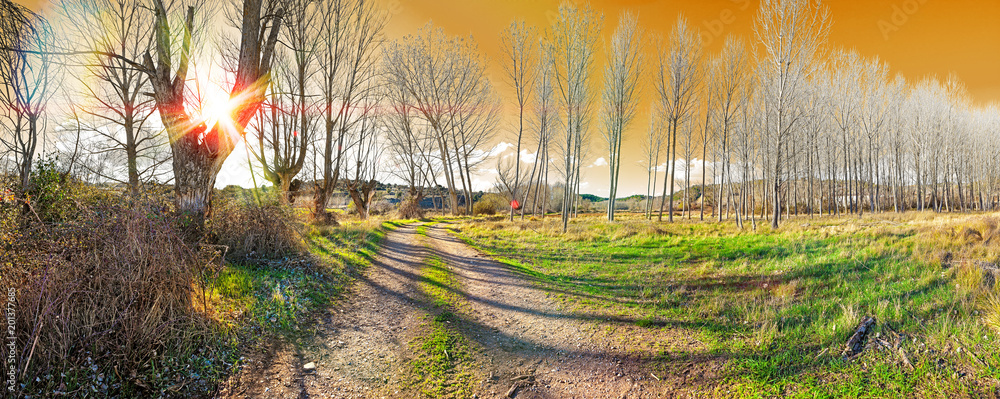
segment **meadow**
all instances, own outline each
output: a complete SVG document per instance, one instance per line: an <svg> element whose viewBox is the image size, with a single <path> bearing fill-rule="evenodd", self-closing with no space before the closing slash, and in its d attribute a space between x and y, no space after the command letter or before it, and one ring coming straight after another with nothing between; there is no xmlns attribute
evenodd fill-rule
<svg viewBox="0 0 1000 399"><path fill-rule="evenodd" d="M683 220L673 224L649 222L639 216L628 216L613 224L595 216L572 221L565 235L556 220L464 220L451 228L468 243L516 269L553 294L566 308L606 315L604 322L625 341L663 335L697 342L684 346L664 345L652 366L661 375L669 375L677 364L696 362L721 364L719 376L703 383L701 392L714 396L765 397L976 397L995 395L1000 373L1000 289L988 273L1000 254L1000 219L992 215L941 215L928 212L857 217L792 218L780 229L739 230L734 224ZM844 357L845 344L865 315L877 319L861 353Z"/></svg>

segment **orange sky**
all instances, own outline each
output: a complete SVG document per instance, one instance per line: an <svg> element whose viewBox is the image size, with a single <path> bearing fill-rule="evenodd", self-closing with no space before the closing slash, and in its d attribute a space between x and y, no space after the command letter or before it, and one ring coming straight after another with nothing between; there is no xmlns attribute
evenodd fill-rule
<svg viewBox="0 0 1000 399"><path fill-rule="evenodd" d="M865 56L878 55L890 64L895 72L901 72L911 80L929 74L945 75L954 71L965 81L976 100L981 102L1000 100L1000 14L1000 0L836 0L826 2L831 9L834 22L830 37L830 44L856 49ZM473 35L480 44L480 49L492 57L499 56L499 33L514 18L523 18L530 24L543 28L549 25L547 15L554 13L561 0L380 0L388 6L393 15L388 36L394 37L413 32L430 20L451 34ZM638 11L641 23L648 31L666 34L682 11L693 25L700 28L711 52L721 48L721 38L728 34L742 35L752 41L752 23L758 0L622 0L618 1L594 0L591 6L604 13L606 30L609 36L621 11L629 9ZM502 78L497 69L495 78Z"/></svg>
<svg viewBox="0 0 1000 399"><path fill-rule="evenodd" d="M833 23L829 40L830 45L856 49L865 56L879 56L891 66L893 73L902 73L910 82L932 73L943 77L954 71L966 83L973 98L979 103L1000 101L1000 10L1000 0L837 0L825 2L831 8ZM382 0L392 13L388 34L390 38L414 32L431 20L452 35L473 35L478 42L480 49L493 59L500 57L499 34L515 18L521 18L542 30L551 25L549 18L555 13L562 0ZM749 42L754 40L751 26L760 0L592 0L591 5L605 15L605 35L609 38L622 11L631 9L639 12L640 24L650 33L667 35L679 13L684 13L690 23L701 30L709 52L719 51L726 34L741 35ZM621 194L644 193L646 172L643 166L627 160L623 164ZM640 139L649 123L645 105L626 134L625 153L641 159ZM595 166L585 172L583 191L606 196L608 177L607 167ZM491 69L493 81L506 94L509 115L513 115L513 94L495 61ZM605 153L597 132L590 152L592 161ZM509 116L501 140L513 141L512 127L516 120ZM654 88L648 87L642 97L651 97ZM595 78L599 83L602 66L598 64ZM647 66L656 61L653 57L647 57Z"/></svg>
<svg viewBox="0 0 1000 399"><path fill-rule="evenodd" d="M1000 0L834 0L826 2L832 10L833 24L829 41L831 45L857 49L864 56L878 56L889 63L894 73L899 71L911 82L929 74L945 75L954 71L966 83L973 98L980 103L1000 100L1000 9ZM388 33L389 40L413 32L430 20L450 34L475 36L481 51L494 60L500 55L499 34L514 18L522 18L542 31L550 25L549 17L555 13L560 0L378 0L391 11ZM666 35L682 11L693 26L700 28L709 52L718 51L726 34L742 35L748 42L754 40L751 28L759 0L593 0L590 5L605 14L605 34L609 37L623 9L638 11L641 25L649 32ZM622 193L644 193L645 171L643 167L624 162ZM626 152L638 153L639 138L647 125L646 106L641 111L626 137ZM601 195L607 187L607 168L597 168L584 179L594 184L586 191ZM500 68L493 62L490 72L494 83L512 104L513 97ZM512 141L513 137L509 132L513 121L508 117L498 140ZM48 1L15 0L37 10ZM591 151L592 159L601 156L603 146L595 141ZM602 65L598 63L594 81L599 82ZM650 86L642 96L652 95ZM656 61L650 57L648 64Z"/></svg>

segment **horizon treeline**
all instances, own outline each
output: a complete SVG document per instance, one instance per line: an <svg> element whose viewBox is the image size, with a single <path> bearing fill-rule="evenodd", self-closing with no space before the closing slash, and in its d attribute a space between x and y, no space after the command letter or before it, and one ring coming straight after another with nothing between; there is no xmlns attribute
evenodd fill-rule
<svg viewBox="0 0 1000 399"><path fill-rule="evenodd" d="M606 217L614 221L621 164L640 162L648 169L645 214L673 221L677 188L683 189L687 211L698 200L701 214L742 222L768 218L775 228L787 214L833 214L933 209L938 212L997 209L1000 112L996 104L976 105L956 75L907 81L879 59L834 46L827 39L832 20L827 5L815 0L761 0L751 37L727 36L720 52L705 51L702 34L681 15L666 35L647 32L630 10L618 15L609 41L602 40L605 16L585 3L563 2L549 26L533 27L517 19L500 33L501 57L489 61L472 37L452 36L430 23L413 34L390 40L384 34L391 15L372 1L247 0L230 4L185 6L153 0L58 0L49 15L38 15L7 0L0 0L2 164L16 195L32 185L32 170L45 152L68 175L88 182L118 182L135 195L151 183L173 183L177 210L194 214L196 225L210 212L212 191L222 164L244 139L251 173L278 187L286 204L305 181L312 182L311 210L318 218L331 218L326 207L335 189L348 193L360 216L365 218L377 192L378 180L390 177L408 186L406 202L417 203L435 187L443 187L452 214L471 213L473 184L495 161L496 189L511 200L509 217L547 211L557 197L564 228L579 211L583 166L589 157L607 157L610 177ZM490 149L500 133L504 102L517 105L513 156L499 159ZM648 128L633 129L644 89L651 98ZM486 69L492 61L503 67L503 77L494 82ZM642 141L640 155L621 150L625 141ZM513 87L514 98L502 98L497 85ZM700 186L698 198L688 198L693 186ZM701 169L700 182L692 178L693 168Z"/></svg>

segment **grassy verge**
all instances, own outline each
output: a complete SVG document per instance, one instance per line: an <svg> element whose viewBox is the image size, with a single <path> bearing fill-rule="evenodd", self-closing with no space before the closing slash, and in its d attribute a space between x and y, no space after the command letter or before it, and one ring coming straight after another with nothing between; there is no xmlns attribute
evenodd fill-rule
<svg viewBox="0 0 1000 399"><path fill-rule="evenodd" d="M568 306L596 310L655 333L659 329L679 331L696 340L698 345L662 350L652 366L669 375L674 365L716 359L725 363L725 370L716 387L716 395L750 397L848 397L973 396L994 393L1000 379L999 330L995 320L997 289L984 286L975 268L959 263L941 266L942 251L992 261L998 243L988 239L997 227L978 218L947 220L918 216L914 220L844 219L815 219L781 231L742 232L730 226L711 223L655 224L636 219L609 224L595 218L578 221L565 236L552 222L466 222L457 229L461 237L547 287ZM888 342L892 350L870 350L851 362L838 356L857 323L866 314L879 320L873 336Z"/></svg>
<svg viewBox="0 0 1000 399"><path fill-rule="evenodd" d="M474 377L471 369L472 357L469 343L457 329L458 318L456 314L461 308L461 299L453 290L457 288L458 282L445 263L437 255L429 255L425 261L421 270L421 288L435 306L422 327L423 332L410 344L415 356L409 363L412 375L409 383L427 397L441 398L446 397L463 398L471 396ZM426 237L426 224L417 228L417 233Z"/></svg>
<svg viewBox="0 0 1000 399"><path fill-rule="evenodd" d="M275 260L264 264L226 263L218 273L205 279L205 295L209 297L209 316L216 322L220 333L214 347L222 356L219 362L205 362L204 366L218 368L221 363L231 373L238 367L241 350L275 336L295 340L311 333L314 326L314 313L326 308L342 294L354 275L369 265L386 233L398 226L399 222L385 222L381 224L349 224L337 227L313 229L304 236L311 256Z"/></svg>

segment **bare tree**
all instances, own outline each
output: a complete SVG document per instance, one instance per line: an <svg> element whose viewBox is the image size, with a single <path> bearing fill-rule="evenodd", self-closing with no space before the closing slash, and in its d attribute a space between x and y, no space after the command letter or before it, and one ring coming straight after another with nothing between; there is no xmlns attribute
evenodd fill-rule
<svg viewBox="0 0 1000 399"><path fill-rule="evenodd" d="M535 83L535 75L536 65L534 45L537 35L533 27L528 27L525 22L515 20L501 34L501 46L503 53L503 61L502 65L509 81L515 90L518 106L518 126L513 185L509 187L512 201L524 202L523 198L519 197L521 170L521 147L524 128L524 115L526 103L530 96ZM513 220L515 208L511 206L509 220Z"/></svg>
<svg viewBox="0 0 1000 399"><path fill-rule="evenodd" d="M113 161L109 173L103 173L103 164L93 168L93 161L82 163L85 167L107 179L126 184L132 194L137 194L141 183L159 178L166 171L161 168L169 159L166 140L150 119L155 110L153 99L145 94L149 91L149 76L134 68L121 58L99 57L95 61L90 53L74 55L73 65L81 69L74 73L79 91L73 95L90 101L78 107L84 118L78 118L78 128L95 137L88 147L91 158L109 156ZM150 50L150 36L153 31L153 17L143 8L147 3L140 0L62 0L57 8L67 47L103 52L113 52L129 59L137 59Z"/></svg>
<svg viewBox="0 0 1000 399"><path fill-rule="evenodd" d="M323 153L314 157L321 162L322 175L316 182L314 194L314 214L318 220L329 220L333 216L326 211L326 205L339 181L345 155L348 131L359 121L360 115L354 110L362 95L362 88L377 75L378 52L383 42L383 31L386 25L387 15L376 7L375 2L370 0L333 0L320 2L320 41L317 58L320 65L320 91L323 129L317 150Z"/></svg>
<svg viewBox="0 0 1000 399"><path fill-rule="evenodd" d="M723 189L727 189L729 194L727 199L732 205L732 199L731 172L731 129L746 101L748 67L745 46L741 40L732 36L727 36L721 53L711 61L711 67L715 83L711 87L710 96L714 97L713 101L718 108L717 119L720 126L719 139L721 156L717 163L721 163L720 183L716 200L717 208L721 205ZM717 220L722 221L723 215L720 211ZM739 220L739 212L736 219Z"/></svg>
<svg viewBox="0 0 1000 399"><path fill-rule="evenodd" d="M659 160L662 155L662 151L663 143L667 140L665 135L667 131L663 123L664 121L659 109L654 102L650 107L649 113L650 117L649 126L642 142L643 153L646 155L647 174L647 183L645 213L647 219L651 219L654 205L653 200L655 196L659 164Z"/></svg>
<svg viewBox="0 0 1000 399"><path fill-rule="evenodd" d="M882 180L879 175L880 160L883 156L881 145L883 132L888 111L888 66L876 57L863 64L862 74L857 77L862 85L861 105L859 115L859 119L864 141L864 145L860 152L862 156L863 174L861 178L867 181L870 212L879 211L879 199L881 192ZM859 197L863 194L860 190Z"/></svg>
<svg viewBox="0 0 1000 399"><path fill-rule="evenodd" d="M695 95L700 79L699 73L702 50L702 41L699 33L690 29L686 18L682 15L677 20L670 35L668 44L659 46L659 64L655 76L658 95L668 123L669 136L667 164L668 169L664 179L664 202L669 202L669 221L673 222L673 199L675 186L676 162L678 125L688 117L695 104ZM660 205L659 220L662 222L664 203ZM666 196L669 189L669 197Z"/></svg>
<svg viewBox="0 0 1000 399"><path fill-rule="evenodd" d="M499 122L502 108L500 100L484 75L471 81L477 83L469 97L469 101L462 107L456 108L455 119L455 129L451 135L453 142L452 148L456 151L455 157L465 193L466 214L471 214L474 207L471 199L473 195L472 178L473 171L487 160L487 155L481 149L493 139Z"/></svg>
<svg viewBox="0 0 1000 399"><path fill-rule="evenodd" d="M309 0L292 0L287 2L285 27L280 35L274 57L277 65L272 76L265 102L250 128L257 137L257 147L249 146L255 158L261 164L263 177L274 185L279 191L279 198L283 204L292 200L292 191L297 191L297 187L292 187L293 180L303 168L318 118L315 107L314 78L317 63L316 54L320 43L318 23L320 15Z"/></svg>
<svg viewBox="0 0 1000 399"><path fill-rule="evenodd" d="M862 103L858 100L862 95L862 89L859 79L863 72L862 59L856 51L837 51L830 58L830 66L832 70L828 77L832 79L826 87L832 90L833 118L840 133L840 148L842 160L844 189L843 203L845 207L845 212L852 213L857 212L857 196L855 191L858 187L851 175L852 165L858 158L855 148L858 144L858 138L860 134L860 121L859 110Z"/></svg>
<svg viewBox="0 0 1000 399"><path fill-rule="evenodd" d="M420 122L414 112L408 91L397 85L386 85L389 112L384 118L389 149L392 157L390 173L404 181L408 186L408 200L418 203L425 196L424 187L430 183L430 170L432 165L427 155L433 147L433 139L428 127Z"/></svg>
<svg viewBox="0 0 1000 399"><path fill-rule="evenodd" d="M681 140L680 147L683 158L683 170L684 194L682 198L682 211L690 220L691 203L694 199L691 190L691 170L694 164L694 157L698 138L696 132L702 128L696 119L696 115L693 115L681 121Z"/></svg>
<svg viewBox="0 0 1000 399"><path fill-rule="evenodd" d="M534 128L536 143L535 159L529 179L529 193L533 185L532 213L539 211L544 214L547 209L548 187L548 168L550 157L549 150L558 121L558 114L555 107L554 67L552 63L552 47L544 42L539 46L538 81L537 101L534 103L532 124ZM523 219L525 207L522 207L521 214Z"/></svg>
<svg viewBox="0 0 1000 399"><path fill-rule="evenodd" d="M344 164L344 174L347 178L343 180L343 185L350 196L360 219L367 219L377 186L382 153L384 147L381 141L381 133L385 129L383 117L375 112L381 100L381 93L371 86L376 82L370 81L368 85L361 90L365 93L359 106L359 123L352 129L349 140L350 153Z"/></svg>
<svg viewBox="0 0 1000 399"><path fill-rule="evenodd" d="M486 75L485 64L473 40L448 36L440 29L428 24L415 36L406 36L402 40L391 43L386 50L384 63L391 83L407 91L413 107L432 129L442 174L448 189L452 213L460 213L458 194L460 190L465 192L465 210L471 210L471 170L485 159L475 156L493 133L499 116L499 103Z"/></svg>
<svg viewBox="0 0 1000 399"><path fill-rule="evenodd" d="M553 62L557 86L561 97L566 125L562 171L564 179L562 209L563 231L567 230L570 216L574 211L575 199L579 192L580 178L580 168L582 164L593 99L589 89L589 80L592 70L596 45L603 23L603 16L586 5L579 7L565 2L560 5L558 15L549 34L553 48Z"/></svg>
<svg viewBox="0 0 1000 399"><path fill-rule="evenodd" d="M610 48L608 52L608 62L605 73L605 86L603 96L604 137L608 145L609 153L610 184L607 217L609 221L614 221L614 216L621 162L621 148L624 132L635 117L638 104L636 100L638 95L637 86L643 60L641 49L643 33L639 27L636 15L630 12L624 12L620 18L618 26L612 35Z"/></svg>
<svg viewBox="0 0 1000 399"><path fill-rule="evenodd" d="M830 24L829 9L818 0L762 0L754 25L755 35L763 47L766 61L764 65L769 85L768 98L776 116L773 130L768 126L770 137L769 144L772 148L773 208L772 228L778 228L781 212L781 185L784 161L782 152L789 143L792 133L802 116L797 104L801 99L805 82L811 71L817 54L828 36Z"/></svg>
<svg viewBox="0 0 1000 399"><path fill-rule="evenodd" d="M0 0L0 119L0 142L14 158L21 191L29 186L35 155L45 130L46 120L46 106L55 92L56 79L54 71L55 67L49 54L51 27L43 17L7 0Z"/></svg>
<svg viewBox="0 0 1000 399"><path fill-rule="evenodd" d="M262 0L246 0L242 2L239 54L236 60L235 80L229 94L225 117L208 126L202 118L194 116L187 106L191 96L187 89L188 73L191 68L191 45L194 26L195 7L187 7L181 28L179 49L175 48L166 6L157 0L152 8L154 15L154 51L144 53L141 62L114 52L101 53L121 60L148 75L153 89L153 97L161 120L169 137L172 153L176 210L186 217L191 239L199 238L206 217L211 211L212 192L216 177L224 161L234 149L236 141L242 137L249 122L258 112L263 101L270 73L272 58L284 11L269 2L269 9L263 9Z"/></svg>

